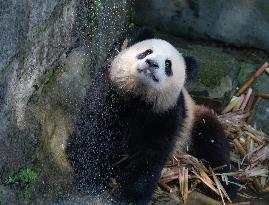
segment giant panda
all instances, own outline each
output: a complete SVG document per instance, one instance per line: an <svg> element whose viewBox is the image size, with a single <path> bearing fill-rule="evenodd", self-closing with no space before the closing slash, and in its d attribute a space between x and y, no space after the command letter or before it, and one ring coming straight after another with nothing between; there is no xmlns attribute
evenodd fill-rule
<svg viewBox="0 0 269 205"><path fill-rule="evenodd" d="M98 195L109 190L111 178L116 179L117 186L112 195L111 204L148 204L157 185L164 165L173 151L176 143L180 144L181 148L192 145L193 150L197 150L197 156L205 159L214 166L229 164L228 145L221 130L217 131L219 123L215 117L196 106L183 85L196 70L196 66L192 58L183 57L171 44L164 40L152 38L148 31L142 29L131 46L123 50L98 72L90 87L82 104L73 135L69 139L66 152L71 165L74 171L74 183L80 193ZM202 118L216 130L208 130L199 123ZM214 136L210 135L215 131L222 133ZM203 133L204 139L199 139L199 132ZM216 143L211 143L212 138ZM210 150L206 149L210 144Z"/></svg>

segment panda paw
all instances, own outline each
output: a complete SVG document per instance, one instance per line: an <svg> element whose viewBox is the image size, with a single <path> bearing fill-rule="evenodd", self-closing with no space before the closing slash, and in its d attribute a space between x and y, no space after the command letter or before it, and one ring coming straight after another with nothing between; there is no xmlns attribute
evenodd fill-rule
<svg viewBox="0 0 269 205"><path fill-rule="evenodd" d="M227 193L230 199L232 200L236 198L238 189L239 189L239 186L236 184L239 184L239 182L236 178L229 176L228 179L228 181L232 182L228 184L224 183L226 182L222 183L223 187Z"/></svg>

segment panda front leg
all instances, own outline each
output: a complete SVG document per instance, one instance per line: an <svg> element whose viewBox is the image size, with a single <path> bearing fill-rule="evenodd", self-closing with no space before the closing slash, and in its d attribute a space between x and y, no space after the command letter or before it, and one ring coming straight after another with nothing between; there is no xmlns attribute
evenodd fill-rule
<svg viewBox="0 0 269 205"><path fill-rule="evenodd" d="M144 205L148 204L153 194L159 180L163 166L164 166L165 160L163 156L159 156L159 150L155 150L147 149L141 153L137 154L131 159L127 166L125 166L122 170L120 174L119 181L119 188L115 191L113 204L121 205L130 204L140 205Z"/></svg>
<svg viewBox="0 0 269 205"><path fill-rule="evenodd" d="M194 119L191 131L191 140L190 153L199 159L205 160L212 168L217 167L224 165L226 166L220 171L224 173L231 171L230 158L230 153L229 155L230 147L227 138L225 137L225 133L223 128L220 122L213 112L206 108L202 106L196 106L194 114ZM236 197L238 187L234 184L230 183L227 185L222 183L224 187L231 199ZM228 177L229 181L237 182L236 178Z"/></svg>

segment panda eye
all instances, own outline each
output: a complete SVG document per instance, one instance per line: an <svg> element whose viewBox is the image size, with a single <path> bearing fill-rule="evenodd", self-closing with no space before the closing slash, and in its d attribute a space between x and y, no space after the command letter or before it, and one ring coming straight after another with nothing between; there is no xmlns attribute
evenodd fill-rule
<svg viewBox="0 0 269 205"><path fill-rule="evenodd" d="M147 50L142 53L138 55L137 54L137 59L141 60L142 59L143 59L148 55L152 54L154 52L150 49Z"/></svg>
<svg viewBox="0 0 269 205"><path fill-rule="evenodd" d="M167 76L172 76L173 74L171 66L172 66L172 62L170 60L166 60L165 63L165 72Z"/></svg>

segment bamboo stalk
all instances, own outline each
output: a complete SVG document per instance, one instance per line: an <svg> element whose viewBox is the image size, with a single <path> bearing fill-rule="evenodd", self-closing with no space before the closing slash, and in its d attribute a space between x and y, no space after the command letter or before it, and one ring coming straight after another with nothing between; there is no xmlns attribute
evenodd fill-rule
<svg viewBox="0 0 269 205"><path fill-rule="evenodd" d="M162 182L159 182L160 187L162 188L169 193L172 193L173 191L171 187L166 184Z"/></svg>
<svg viewBox="0 0 269 205"><path fill-rule="evenodd" d="M252 88L248 88L247 94L246 95L241 106L240 107L241 110L244 110L249 100L250 96L252 93Z"/></svg>
<svg viewBox="0 0 269 205"><path fill-rule="evenodd" d="M269 65L268 62L266 62L257 70L256 71L248 80L243 83L243 85L236 94L236 96L239 96L246 91L255 80L263 73L266 68L268 68Z"/></svg>
<svg viewBox="0 0 269 205"><path fill-rule="evenodd" d="M161 177L163 178L159 181L166 184L176 179L178 179L178 174L175 173L174 175L166 177Z"/></svg>
<svg viewBox="0 0 269 205"><path fill-rule="evenodd" d="M239 101L240 98L235 96L233 96L229 104L223 109L222 114L228 113L229 112L236 106Z"/></svg>
<svg viewBox="0 0 269 205"><path fill-rule="evenodd" d="M232 110L233 112L239 110L244 100L245 96L244 94L243 94L239 96L239 99L237 103Z"/></svg>
<svg viewBox="0 0 269 205"><path fill-rule="evenodd" d="M267 99L269 99L269 93L256 93L255 96Z"/></svg>
<svg viewBox="0 0 269 205"><path fill-rule="evenodd" d="M252 119L255 115L259 104L262 99L261 97L258 97L254 103L254 104L249 116L246 121L248 123L250 123Z"/></svg>
<svg viewBox="0 0 269 205"><path fill-rule="evenodd" d="M243 157L246 155L246 152L241 144L238 139L235 139L233 140L234 144L239 152L242 158Z"/></svg>
<svg viewBox="0 0 269 205"><path fill-rule="evenodd" d="M253 182L254 185L257 191L259 191L259 192L263 189L258 179L259 178L255 178Z"/></svg>
<svg viewBox="0 0 269 205"><path fill-rule="evenodd" d="M244 133L248 133L246 134L259 144L263 144L263 140L262 140L253 134L247 131L247 132Z"/></svg>
<svg viewBox="0 0 269 205"><path fill-rule="evenodd" d="M269 192L269 187L267 187L263 189L262 192L266 192L265 193Z"/></svg>
<svg viewBox="0 0 269 205"><path fill-rule="evenodd" d="M249 100L245 109L246 111L250 111L253 105L255 99L255 95L253 91L252 94L250 96Z"/></svg>

